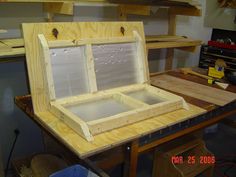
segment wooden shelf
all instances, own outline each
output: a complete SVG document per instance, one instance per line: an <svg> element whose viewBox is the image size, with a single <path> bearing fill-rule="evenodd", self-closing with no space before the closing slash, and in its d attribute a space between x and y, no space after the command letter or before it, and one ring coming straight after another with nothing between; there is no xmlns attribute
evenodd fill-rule
<svg viewBox="0 0 236 177"><path fill-rule="evenodd" d="M171 48L178 48L189 47L193 47L201 45L202 41L200 40L194 40L189 38L181 37L183 36L165 35L160 35L158 36L146 36L146 46L148 50L151 49Z"/></svg>
<svg viewBox="0 0 236 177"><path fill-rule="evenodd" d="M22 38L17 38L19 39L4 39L0 40L0 58L4 58L17 56L21 56L25 55L25 53L24 42Z"/></svg>
<svg viewBox="0 0 236 177"><path fill-rule="evenodd" d="M163 0L153 1L137 0L108 0L109 2L121 4L128 4L143 5L160 6L173 6L190 7L196 7L200 6L200 3L198 1L194 0Z"/></svg>

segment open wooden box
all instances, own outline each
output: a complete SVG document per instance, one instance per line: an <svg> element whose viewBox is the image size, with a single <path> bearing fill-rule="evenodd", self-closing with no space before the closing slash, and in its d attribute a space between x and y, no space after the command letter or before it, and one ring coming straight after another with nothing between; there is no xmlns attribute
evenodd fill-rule
<svg viewBox="0 0 236 177"><path fill-rule="evenodd" d="M94 135L155 116L182 108L189 109L183 98L173 94L149 85L149 75L145 50L145 42L142 22L81 22L75 23L23 24L24 35L26 46L27 62L31 86L34 108L37 107L35 112L49 111L54 114L87 140L92 141ZM42 74L42 84L35 82L35 74ZM35 42L30 42L28 35L32 34ZM38 105L43 103L43 108ZM45 98L40 98L39 94Z"/></svg>

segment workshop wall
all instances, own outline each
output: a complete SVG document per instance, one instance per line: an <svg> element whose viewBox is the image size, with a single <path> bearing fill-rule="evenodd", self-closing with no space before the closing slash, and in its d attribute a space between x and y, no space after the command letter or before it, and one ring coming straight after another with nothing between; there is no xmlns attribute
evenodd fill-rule
<svg viewBox="0 0 236 177"><path fill-rule="evenodd" d="M27 79L25 71L25 66L24 62L16 62L14 63L0 63L0 114L1 112L0 119L0 145L1 145L4 167L6 166L7 159L11 149L11 147L15 138L14 130L17 129L20 131L16 145L14 150L13 157L23 156L43 150L42 145L41 133L37 125L34 124L20 109L15 106L14 101L14 97L18 95L24 95L28 93L27 83Z"/></svg>
<svg viewBox="0 0 236 177"><path fill-rule="evenodd" d="M14 63L0 63L0 109L1 113L0 118L0 144L5 165L12 141L14 137L14 129L19 129L21 133L19 138L14 156L35 152L42 150L42 141L39 128L14 105L13 98L17 95L23 95L28 93L26 76L24 62L16 62ZM13 3L9 4L5 3L1 3L0 10L0 28L6 29L9 31L4 34L0 34L0 38L12 38L21 37L21 23L26 22L41 22L45 21L46 14L42 11L42 4L38 3ZM75 7L75 12L74 16L57 15L54 20L59 21L115 21L118 19L117 12L117 8L113 6L103 7L81 5ZM178 16L177 21L177 34L203 40L205 43L210 37L211 29L203 27L204 12L202 17L194 17ZM157 8L152 8L152 17L144 16L138 16L130 15L128 18L129 21L138 20L144 20L145 33L150 35L157 34L163 34L167 33L167 12L165 9L160 13L156 14ZM174 67L187 66L193 66L198 64L199 56L199 50L193 54L188 52L176 51L175 54ZM149 62L150 72L160 71L164 69L165 57L165 49L150 51ZM205 0L201 0L203 7L203 13L205 8Z"/></svg>
<svg viewBox="0 0 236 177"><path fill-rule="evenodd" d="M206 1L206 12L204 24L209 27L214 28L227 30L231 30L235 31L236 29L236 10L232 8L220 8L217 0L213 0L209 1Z"/></svg>

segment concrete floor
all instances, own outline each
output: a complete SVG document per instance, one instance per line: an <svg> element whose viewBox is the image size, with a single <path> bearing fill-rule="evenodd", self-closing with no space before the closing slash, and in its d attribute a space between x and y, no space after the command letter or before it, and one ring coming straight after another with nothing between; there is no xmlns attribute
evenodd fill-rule
<svg viewBox="0 0 236 177"><path fill-rule="evenodd" d="M218 127L216 132L210 133L205 133L204 136L204 140L209 151L211 151L215 156L217 160L214 171L214 176L212 177L236 177L236 129L231 128L222 124L218 124ZM144 154L146 155L142 155L139 157L138 168L138 173L137 177L152 177L152 166L153 156L150 154ZM111 173L111 177L121 177L120 170L121 172L121 167L117 167L117 168L112 170ZM204 175L199 175L199 177L204 177ZM167 175L166 177L171 177L171 175Z"/></svg>

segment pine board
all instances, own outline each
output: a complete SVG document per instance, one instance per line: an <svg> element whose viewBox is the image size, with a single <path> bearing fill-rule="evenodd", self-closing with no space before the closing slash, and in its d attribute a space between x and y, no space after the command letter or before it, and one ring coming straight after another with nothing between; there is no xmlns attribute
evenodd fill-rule
<svg viewBox="0 0 236 177"><path fill-rule="evenodd" d="M0 58L12 56L18 56L23 55L25 54L24 41L22 38L18 38L14 39L1 39L0 42Z"/></svg>
<svg viewBox="0 0 236 177"><path fill-rule="evenodd" d="M157 76L152 78L151 81L152 85L171 91L193 97L207 102L215 104L221 106L223 106L235 100L236 98L236 94L226 91L211 87L193 82L182 79L167 75L159 75Z"/></svg>
<svg viewBox="0 0 236 177"><path fill-rule="evenodd" d="M174 124L187 120L191 118L202 114L207 111L194 105L189 105L190 109L188 110L182 109L175 111L159 116L129 125L119 128L115 129L111 131L99 134L94 136L94 141L90 142L87 141L75 132L67 125L59 119L49 112L42 112L37 114L36 120L45 128L50 132L58 139L62 142L71 150L81 158L84 158L100 152L114 147L137 138L139 138L146 135L167 127Z"/></svg>

